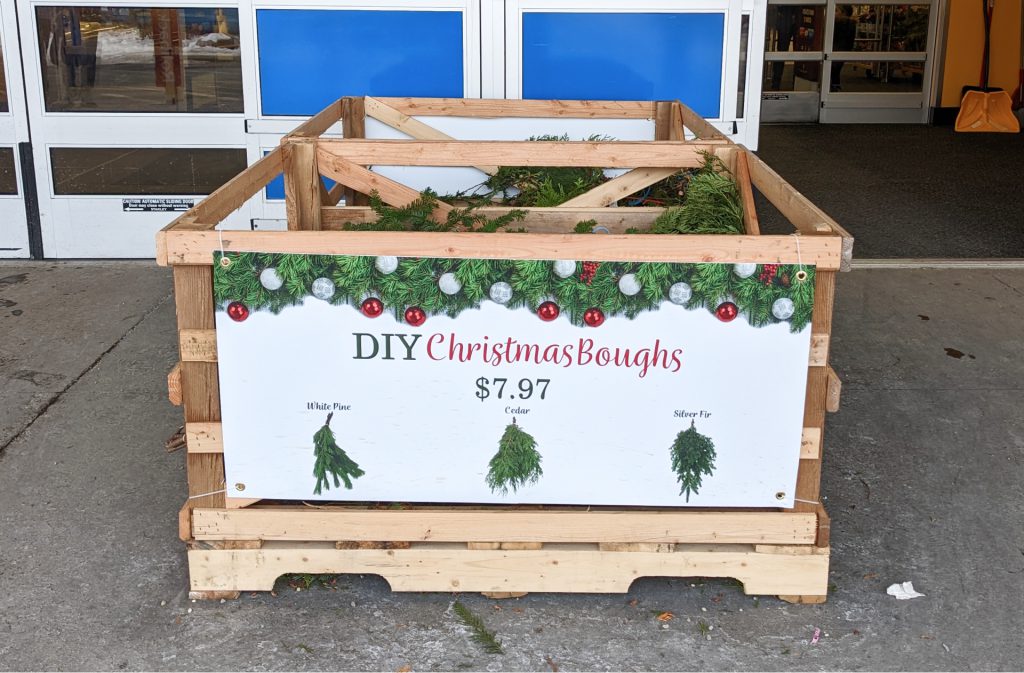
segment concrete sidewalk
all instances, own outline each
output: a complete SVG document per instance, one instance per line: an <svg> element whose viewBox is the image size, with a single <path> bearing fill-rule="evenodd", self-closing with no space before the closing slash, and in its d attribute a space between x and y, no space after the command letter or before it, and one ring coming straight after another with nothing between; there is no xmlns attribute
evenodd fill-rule
<svg viewBox="0 0 1024 673"><path fill-rule="evenodd" d="M137 263L0 264L0 526L0 669L395 670L408 665L415 670L778 670L1012 670L1024 668L1024 414L1021 407L1024 367L1024 271L856 271L839 277L832 362L844 381L842 410L828 418L823 492L832 518L832 593L824 606L793 606L772 598L749 598L731 581L643 579L626 595L535 595L500 603L469 594L458 597L504 641L506 655L484 655L452 613L450 594L393 594L378 576L341 576L334 589L317 586L300 593L280 582L277 595L250 595L223 603L190 603L183 545L177 539L177 513L185 496L184 452L165 454L162 441L181 424L181 412L166 402L165 375L177 358L170 276L165 270ZM900 603L885 594L886 585L910 579L927 597ZM664 626L654 616L664 610L677 616ZM698 619L714 628L702 635Z"/></svg>

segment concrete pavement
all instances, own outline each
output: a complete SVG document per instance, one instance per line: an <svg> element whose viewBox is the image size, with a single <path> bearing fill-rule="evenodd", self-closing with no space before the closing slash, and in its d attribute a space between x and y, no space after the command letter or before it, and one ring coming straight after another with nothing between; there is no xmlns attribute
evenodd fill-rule
<svg viewBox="0 0 1024 673"><path fill-rule="evenodd" d="M0 263L0 632L0 669L194 670L399 670L696 670L834 669L1015 670L1024 667L1024 464L1024 422L1021 407L1024 358L1024 270L966 271L857 271L839 276L832 363L844 381L842 410L828 417L823 490L832 519L832 593L824 606L791 606L771 597L749 598L730 580L640 579L627 595L534 595L500 603L469 594L457 597L498 633L507 654L484 655L452 613L450 594L393 594L378 576L340 576L336 585L298 592L280 581L276 595L250 595L223 603L190 603L184 550L176 535L176 514L185 496L184 453L165 454L162 441L181 423L181 411L165 402L165 375L177 357L169 273L140 263ZM927 597L900 603L885 594L886 585L910 579ZM665 625L654 618L663 610L677 615Z"/></svg>

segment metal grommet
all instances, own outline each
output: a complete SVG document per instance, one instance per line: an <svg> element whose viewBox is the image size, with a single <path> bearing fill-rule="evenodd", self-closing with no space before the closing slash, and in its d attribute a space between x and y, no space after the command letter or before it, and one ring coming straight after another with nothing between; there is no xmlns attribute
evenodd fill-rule
<svg viewBox="0 0 1024 673"><path fill-rule="evenodd" d="M798 282L804 282L808 277L806 270L801 269L796 272L795 277Z"/></svg>
<svg viewBox="0 0 1024 673"><path fill-rule="evenodd" d="M244 483L235 483L235 486L236 490L240 491L244 491L246 487Z"/></svg>
<svg viewBox="0 0 1024 673"><path fill-rule="evenodd" d="M226 255L222 255L219 262L222 267L227 268L232 264L232 260Z"/></svg>
<svg viewBox="0 0 1024 673"><path fill-rule="evenodd" d="M784 500L786 496L785 492L780 491L775 494L775 498L778 500Z"/></svg>

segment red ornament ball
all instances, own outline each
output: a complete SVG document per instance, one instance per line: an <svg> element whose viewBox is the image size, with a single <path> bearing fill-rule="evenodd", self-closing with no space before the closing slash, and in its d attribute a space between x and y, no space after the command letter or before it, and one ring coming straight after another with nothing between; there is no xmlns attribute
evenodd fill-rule
<svg viewBox="0 0 1024 673"><path fill-rule="evenodd" d="M537 312L538 316L543 320L547 322L555 320L560 315L560 309L556 303L551 301L544 302L538 307Z"/></svg>
<svg viewBox="0 0 1024 673"><path fill-rule="evenodd" d="M426 314L420 307L408 307L404 314L405 320L408 324L414 327L422 326L426 320Z"/></svg>
<svg viewBox="0 0 1024 673"><path fill-rule="evenodd" d="M599 327L605 320L605 315L600 309L595 307L586 310L583 316L584 323L591 327Z"/></svg>
<svg viewBox="0 0 1024 673"><path fill-rule="evenodd" d="M732 302L724 302L716 308L715 315L723 322L730 322L738 316L739 311L737 305Z"/></svg>
<svg viewBox="0 0 1024 673"><path fill-rule="evenodd" d="M241 302L236 301L230 303L227 308L227 313L230 318L237 322L245 321L249 317L250 311L246 305Z"/></svg>
<svg viewBox="0 0 1024 673"><path fill-rule="evenodd" d="M364 299L360 307L361 312L367 317L372 318L378 317L382 314L384 307L382 301L374 297Z"/></svg>

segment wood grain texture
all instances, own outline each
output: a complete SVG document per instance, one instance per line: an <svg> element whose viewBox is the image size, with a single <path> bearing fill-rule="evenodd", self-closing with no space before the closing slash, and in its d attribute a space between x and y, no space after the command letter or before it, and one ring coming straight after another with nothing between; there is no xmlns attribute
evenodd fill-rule
<svg viewBox="0 0 1024 673"><path fill-rule="evenodd" d="M672 101L671 105L669 122L670 126L669 140L675 140L682 141L686 140L685 128L682 121L681 103L678 101Z"/></svg>
<svg viewBox="0 0 1024 673"><path fill-rule="evenodd" d="M814 513L701 511L527 511L484 509L420 509L403 511L369 510L364 508L316 509L289 507L270 508L258 507L239 510L207 509L195 512L193 530L196 539L253 539L298 541L379 540L454 542L641 542L665 543L728 542L794 544L811 544L815 541L817 520Z"/></svg>
<svg viewBox="0 0 1024 673"><path fill-rule="evenodd" d="M279 146L257 161L244 171L236 176L198 203L189 211L190 221L204 228L212 228L231 213L239 208L250 198L258 193L272 180L284 170L283 152ZM174 229L185 226L189 221L182 219L171 225Z"/></svg>
<svg viewBox="0 0 1024 673"><path fill-rule="evenodd" d="M593 167L609 168L670 167L678 169L703 165L702 151L712 151L724 142L703 141L699 143L636 141L599 142L587 141L561 141L541 142L519 141L461 141L367 140L318 140L318 150L363 165L428 166L452 166L461 167L492 164L524 166Z"/></svg>
<svg viewBox="0 0 1024 673"><path fill-rule="evenodd" d="M405 206L419 199L422 195L415 190L400 183L361 166L356 163L318 149L317 156L320 170L324 175L361 193L368 193L376 191L384 202L393 206ZM433 212L433 220L440 222L446 221L447 215L453 210L452 206L439 201Z"/></svg>
<svg viewBox="0 0 1024 673"><path fill-rule="evenodd" d="M365 138L365 106L363 97L350 97L343 100L343 136L347 139L358 139ZM369 204L369 199L367 194L348 187L345 193L346 205L364 206Z"/></svg>
<svg viewBox="0 0 1024 673"><path fill-rule="evenodd" d="M601 207L610 205L653 184L671 176L678 171L673 168L636 168L599 185L592 189L559 205L560 208Z"/></svg>
<svg viewBox="0 0 1024 673"><path fill-rule="evenodd" d="M841 404L841 396L842 382L832 367L828 367L828 384L826 398L826 411L833 413L838 412Z"/></svg>
<svg viewBox="0 0 1024 673"><path fill-rule="evenodd" d="M746 150L735 152L735 161L736 165L735 176L741 198L743 209L743 221L745 233L752 235L758 235L760 231L753 190L750 178L749 167Z"/></svg>
<svg viewBox="0 0 1024 673"><path fill-rule="evenodd" d="M512 223L512 229L523 229L531 233L572 233L577 223L583 220L595 220L598 225L608 228L608 233L621 234L628 228L646 229L665 210L660 207L634 207L622 208L594 207L575 207L569 213L560 207L535 207L515 209L509 206L483 206L475 209L476 213L492 218L506 214L512 210L522 210L527 213L526 220ZM340 231L346 223L376 222L377 216L372 209L365 207L330 207L322 209L322 225L325 230Z"/></svg>
<svg viewBox="0 0 1024 673"><path fill-rule="evenodd" d="M453 140L454 138L415 118L401 112L372 97L365 97L364 102L366 115L371 117L415 139L422 140ZM495 165L474 166L473 167L489 175L497 173L499 167Z"/></svg>
<svg viewBox="0 0 1024 673"><path fill-rule="evenodd" d="M669 101L657 101L655 104L655 135L654 140L659 141L665 141L670 140L672 133L672 126L671 117L673 110L673 104Z"/></svg>
<svg viewBox="0 0 1024 673"><path fill-rule="evenodd" d="M828 554L796 555L758 553L749 545L679 545L674 552L600 552L592 545L565 545L534 551L468 550L447 545L415 545L409 550L337 550L332 543L297 545L290 543L267 543L262 550L190 550L188 554L191 588L195 591L269 591L279 576L288 573L360 573L381 575L395 591L626 593L635 580L642 577L731 577L743 583L744 593L801 596L827 596Z"/></svg>
<svg viewBox="0 0 1024 673"><path fill-rule="evenodd" d="M292 138L316 138L327 132L330 127L342 120L344 99L339 99L331 103L317 114L295 128L292 132L285 136L285 139Z"/></svg>
<svg viewBox="0 0 1024 673"><path fill-rule="evenodd" d="M588 259L596 261L647 261L732 263L745 262L794 264L799 260L794 236L648 235L601 235L496 233L366 232L318 232L224 231L221 236L216 232L166 232L168 257L173 264L209 263L213 252L222 249L230 251L252 251L304 254L311 252L327 255L379 255L524 259ZM806 264L815 264L819 270L837 269L840 262L841 242L838 237L807 237L801 244L799 257Z"/></svg>
<svg viewBox="0 0 1024 673"><path fill-rule="evenodd" d="M406 115L496 118L533 117L551 117L609 119L653 119L655 115L655 103L650 101L541 100L433 98L379 97L378 100Z"/></svg>
<svg viewBox="0 0 1024 673"><path fill-rule="evenodd" d="M315 141L307 139L301 141L297 140L283 144L284 158L284 179L286 211L288 231L320 231L320 213L323 202L321 191L323 185L317 166L317 157Z"/></svg>
<svg viewBox="0 0 1024 673"><path fill-rule="evenodd" d="M182 363L200 362L213 363L217 362L217 343L215 329L179 329L179 348Z"/></svg>
<svg viewBox="0 0 1024 673"><path fill-rule="evenodd" d="M168 400L175 406L181 406L182 402L181 363L180 361L176 363L167 376L167 380Z"/></svg>

